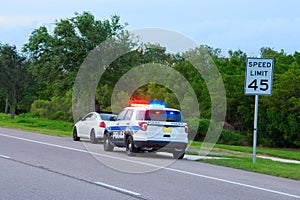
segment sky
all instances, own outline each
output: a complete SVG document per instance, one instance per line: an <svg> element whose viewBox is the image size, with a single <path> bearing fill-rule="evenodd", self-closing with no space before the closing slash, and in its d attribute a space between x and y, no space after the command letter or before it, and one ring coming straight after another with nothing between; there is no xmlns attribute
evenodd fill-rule
<svg viewBox="0 0 300 200"><path fill-rule="evenodd" d="M0 0L1 4L0 11L0 43L5 44L16 45L19 50L28 40L32 31L43 25L53 31L55 21L75 16L75 12L80 13L87 11L91 13L99 20L109 19L113 15L119 15L122 23L128 23L127 29L132 30L144 28L159 28L171 30L182 34L191 39L200 45L208 45L214 48L221 48L223 56L227 54L228 50L241 50L249 56L259 56L260 48L265 47L270 47L277 51L283 50L288 54L292 54L296 51L300 52L300 0L202 0L102 0Z"/></svg>

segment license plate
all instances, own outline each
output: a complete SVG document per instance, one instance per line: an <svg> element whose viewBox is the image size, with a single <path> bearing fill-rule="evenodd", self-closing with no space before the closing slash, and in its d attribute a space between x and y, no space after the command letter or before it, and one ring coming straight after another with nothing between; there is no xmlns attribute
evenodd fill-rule
<svg viewBox="0 0 300 200"><path fill-rule="evenodd" d="M172 132L172 128L170 128L164 127L163 130L164 133L171 133Z"/></svg>

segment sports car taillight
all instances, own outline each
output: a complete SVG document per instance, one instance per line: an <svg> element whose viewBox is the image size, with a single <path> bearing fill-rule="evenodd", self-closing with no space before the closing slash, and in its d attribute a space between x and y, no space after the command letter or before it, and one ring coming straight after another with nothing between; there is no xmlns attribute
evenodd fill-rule
<svg viewBox="0 0 300 200"><path fill-rule="evenodd" d="M107 128L106 127L105 121L104 123L103 121L99 123L99 127L103 128Z"/></svg>
<svg viewBox="0 0 300 200"><path fill-rule="evenodd" d="M138 122L139 125L142 131L146 131L147 129L147 125L148 127L147 122Z"/></svg>

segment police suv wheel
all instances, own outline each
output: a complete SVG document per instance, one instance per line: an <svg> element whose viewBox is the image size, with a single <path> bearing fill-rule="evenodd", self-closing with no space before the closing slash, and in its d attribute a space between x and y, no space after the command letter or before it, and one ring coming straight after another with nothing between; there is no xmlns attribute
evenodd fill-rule
<svg viewBox="0 0 300 200"><path fill-rule="evenodd" d="M128 156L135 156L137 152L137 150L134 146L134 144L132 136L130 136L127 138L126 147L126 152Z"/></svg>

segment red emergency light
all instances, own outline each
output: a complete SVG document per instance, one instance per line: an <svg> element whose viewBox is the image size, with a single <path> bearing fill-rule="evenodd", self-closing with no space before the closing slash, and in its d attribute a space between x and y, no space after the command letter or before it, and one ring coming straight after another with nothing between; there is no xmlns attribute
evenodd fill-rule
<svg viewBox="0 0 300 200"><path fill-rule="evenodd" d="M131 102L130 100L129 106L134 107L148 107L146 108L151 107L162 107L166 108L167 106L167 104L165 102L156 100L146 101L148 100L132 100Z"/></svg>

